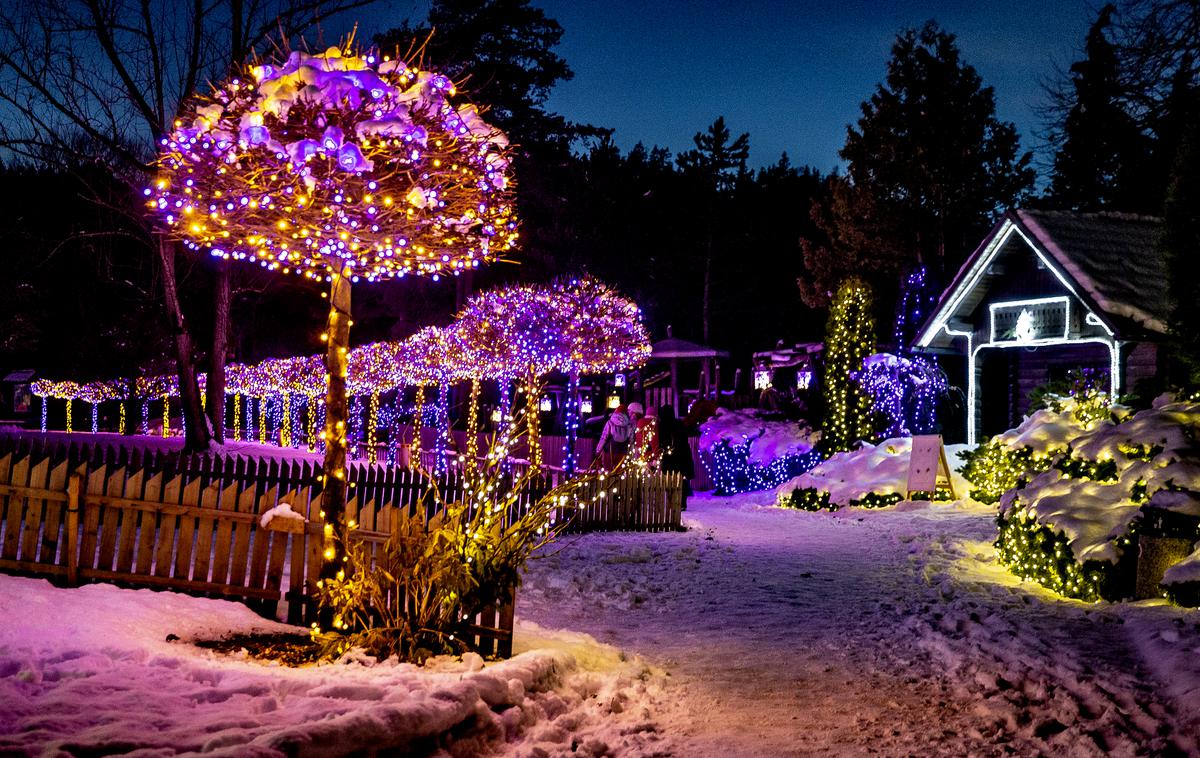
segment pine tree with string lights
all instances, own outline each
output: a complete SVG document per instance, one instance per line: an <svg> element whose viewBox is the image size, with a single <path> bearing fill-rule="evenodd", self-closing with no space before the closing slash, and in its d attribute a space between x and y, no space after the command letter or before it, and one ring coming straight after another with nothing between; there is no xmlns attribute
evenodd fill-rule
<svg viewBox="0 0 1200 758"><path fill-rule="evenodd" d="M840 285L832 303L826 329L824 378L822 384L826 413L821 442L826 453L850 450L860 440L869 439L872 434L872 400L859 386L855 376L862 370L864 359L874 352L875 342L872 291L860 278L850 277Z"/></svg>

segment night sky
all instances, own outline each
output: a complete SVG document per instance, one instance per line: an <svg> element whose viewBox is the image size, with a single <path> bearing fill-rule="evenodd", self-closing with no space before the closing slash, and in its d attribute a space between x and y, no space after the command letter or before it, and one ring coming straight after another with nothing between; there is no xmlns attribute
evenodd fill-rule
<svg viewBox="0 0 1200 758"><path fill-rule="evenodd" d="M1086 0L982 2L931 0L786 2L782 0L672 0L652 3L633 0L534 0L566 29L558 51L575 71L575 79L557 86L548 105L570 119L616 129L615 140L625 150L640 141L664 146L675 152L691 147L691 136L723 114L734 133L750 132L752 165L772 164L786 150L793 162L828 170L838 165L837 151L845 140L845 127L857 118L859 104L885 76L885 65L896 31L932 18L957 35L964 58L995 89L1000 117L1017 123L1025 148L1037 148L1041 121L1036 110L1045 100L1040 84L1076 57L1095 10ZM387 0L361 17L360 31L370 34L402 17L424 15L428 3L411 0Z"/></svg>

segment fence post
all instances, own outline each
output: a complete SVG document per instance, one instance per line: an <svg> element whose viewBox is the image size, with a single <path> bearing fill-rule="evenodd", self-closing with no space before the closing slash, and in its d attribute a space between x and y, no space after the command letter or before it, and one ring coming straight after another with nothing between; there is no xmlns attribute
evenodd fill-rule
<svg viewBox="0 0 1200 758"><path fill-rule="evenodd" d="M67 498L66 550L67 568L67 582L75 586L78 582L79 544L78 546L81 501L82 475L78 473L71 473L67 483Z"/></svg>
<svg viewBox="0 0 1200 758"><path fill-rule="evenodd" d="M515 632L514 625L516 590L515 586L508 590L507 595L499 606L498 611L497 628L508 632L507 637L502 636L497 640L496 649L497 656L503 659L511 658L513 653L513 645Z"/></svg>

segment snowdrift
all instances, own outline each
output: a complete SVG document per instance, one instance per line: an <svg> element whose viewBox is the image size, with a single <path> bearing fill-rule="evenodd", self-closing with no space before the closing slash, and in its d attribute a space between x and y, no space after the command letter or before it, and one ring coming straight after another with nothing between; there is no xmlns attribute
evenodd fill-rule
<svg viewBox="0 0 1200 758"><path fill-rule="evenodd" d="M905 497L911 449L911 437L900 437L886 440L875 445L865 444L857 450L835 454L809 471L788 481L776 489L777 501L782 505L811 509L817 507L834 509L849 506L880 507L898 502ZM971 485L954 468L960 446L952 446L946 451L956 494L964 498ZM812 494L798 496L801 500L792 497L797 492Z"/></svg>
<svg viewBox="0 0 1200 758"><path fill-rule="evenodd" d="M614 751L640 749L632 741L643 738L625 721L640 718L653 680L616 650L582 634L545 632L532 625L517 632L539 646L505 661L487 664L476 654L432 659L424 667L376 660L351 651L340 663L293 668L206 651L189 643L239 632L306 632L299 628L264 620L239 603L103 585L60 590L43 581L0 575L0 612L7 621L0 629L0 755L145 753L157 756L200 753L231 756L340 755L361 752L483 754L516 742L537 750L588 737ZM624 707L630 716L609 714Z"/></svg>

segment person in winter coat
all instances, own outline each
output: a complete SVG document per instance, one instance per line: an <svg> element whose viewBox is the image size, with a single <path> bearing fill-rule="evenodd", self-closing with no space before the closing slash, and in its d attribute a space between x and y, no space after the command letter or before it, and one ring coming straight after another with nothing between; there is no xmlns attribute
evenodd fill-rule
<svg viewBox="0 0 1200 758"><path fill-rule="evenodd" d="M635 427L627 412L626 406L620 404L613 412L605 424L596 447L596 458L608 463L608 468L612 468L623 458L634 435Z"/></svg>
<svg viewBox="0 0 1200 758"><path fill-rule="evenodd" d="M688 429L676 416L673 406L663 404L658 413L658 444L662 452L661 471L681 473L683 480L682 508L686 510L687 500L692 492L690 481L695 475L694 463L689 443Z"/></svg>
<svg viewBox="0 0 1200 758"><path fill-rule="evenodd" d="M634 446L636 454L641 460L650 465L657 465L660 450L658 439L656 409L652 406L647 409L647 414L643 417L636 420ZM640 405L634 402L631 406L631 412L636 404L640 410Z"/></svg>

